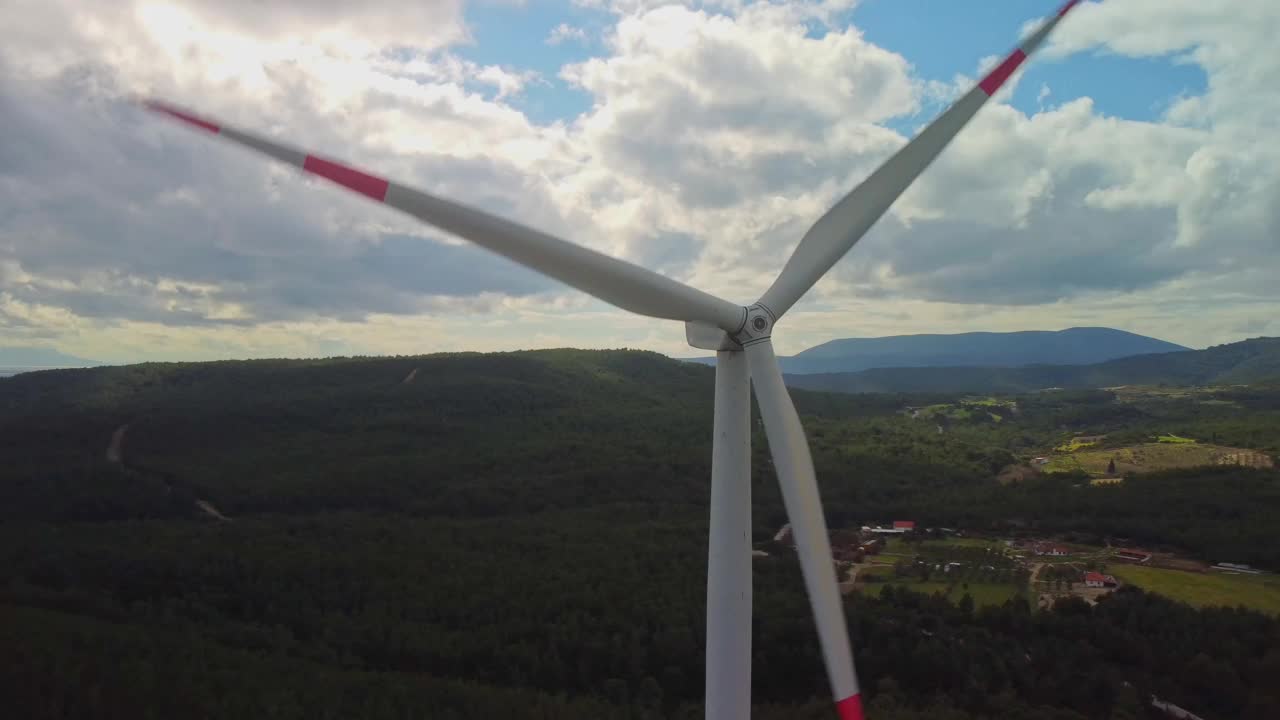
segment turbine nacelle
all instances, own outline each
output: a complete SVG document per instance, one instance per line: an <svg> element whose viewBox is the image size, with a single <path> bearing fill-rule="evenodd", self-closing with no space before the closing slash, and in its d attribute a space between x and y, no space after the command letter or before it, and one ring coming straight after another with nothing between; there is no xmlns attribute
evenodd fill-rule
<svg viewBox="0 0 1280 720"><path fill-rule="evenodd" d="M742 349L741 344L732 339L728 332L720 328L696 321L685 323L685 331L687 343L692 347L705 350L718 351L738 351Z"/></svg>

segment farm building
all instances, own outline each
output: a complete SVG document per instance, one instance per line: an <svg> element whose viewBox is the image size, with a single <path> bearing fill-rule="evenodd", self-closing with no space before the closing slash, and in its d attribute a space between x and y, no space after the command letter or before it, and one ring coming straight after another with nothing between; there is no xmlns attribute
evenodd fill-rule
<svg viewBox="0 0 1280 720"><path fill-rule="evenodd" d="M894 521L893 527L875 527L865 526L861 529L866 533L883 534L903 534L914 531L914 521Z"/></svg>
<svg viewBox="0 0 1280 720"><path fill-rule="evenodd" d="M1106 575L1096 572L1087 572L1085 575L1085 585L1092 588L1115 587L1119 584L1114 577L1110 575Z"/></svg>
<svg viewBox="0 0 1280 720"><path fill-rule="evenodd" d="M1223 562L1211 567L1211 569L1233 573L1241 573L1255 575L1263 573L1261 571L1245 564L1229 563Z"/></svg>
<svg viewBox="0 0 1280 720"><path fill-rule="evenodd" d="M1065 557L1071 553L1070 549L1064 546L1047 543L1037 543L1032 546L1033 553L1038 556L1059 557Z"/></svg>
<svg viewBox="0 0 1280 720"><path fill-rule="evenodd" d="M1139 550L1122 548L1116 550L1115 555L1117 559L1140 563L1144 563L1150 560L1151 553Z"/></svg>

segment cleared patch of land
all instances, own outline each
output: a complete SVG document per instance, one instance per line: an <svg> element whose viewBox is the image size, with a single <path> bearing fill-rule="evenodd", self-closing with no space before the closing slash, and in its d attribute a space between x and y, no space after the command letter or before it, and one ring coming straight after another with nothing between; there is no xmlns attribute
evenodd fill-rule
<svg viewBox="0 0 1280 720"><path fill-rule="evenodd" d="M907 409L907 413L915 418L934 419L945 418L956 421L973 419L978 417L988 419L994 422L1003 422L1006 415L1011 415L1017 412L1016 402L1012 400L1004 400L991 397L967 397L955 403L945 403Z"/></svg>
<svg viewBox="0 0 1280 720"><path fill-rule="evenodd" d="M1086 438L1082 437L1073 438L1054 448L1054 450L1060 453L1073 453L1085 448L1093 447L1099 442L1099 438L1095 436Z"/></svg>
<svg viewBox="0 0 1280 720"><path fill-rule="evenodd" d="M903 536L891 536L887 539L884 552L890 554L916 554L933 555L950 548L973 547L985 548L990 547L1002 550L1005 546L1002 541L985 538L952 536L941 539L933 539L910 542L906 541Z"/></svg>
<svg viewBox="0 0 1280 720"><path fill-rule="evenodd" d="M998 606L1015 596L1025 594L1016 585L1003 583L968 583L967 588L964 583L948 583L931 581L925 582L888 578L877 578L883 581L870 583L864 586L864 592L880 592L879 588L890 585L907 588L915 592L927 594L943 594L953 602L958 602L966 593L970 595L977 607L988 606Z"/></svg>
<svg viewBox="0 0 1280 720"><path fill-rule="evenodd" d="M1024 571L1019 571L1012 553L1002 541L984 538L956 537L908 542L903 538L895 537L888 540L884 554L875 557L875 565L864 565L858 576L859 585L864 593L879 593L882 586L893 585L928 594L940 593L957 602L968 592L977 606L999 605L1015 595L1025 595L1026 576Z"/></svg>
<svg viewBox="0 0 1280 720"><path fill-rule="evenodd" d="M1095 476L1119 476L1130 472L1139 473L1189 467L1223 464L1238 464L1259 467L1272 467L1271 456L1249 450L1202 443L1174 436L1162 436L1175 439L1116 448L1089 448L1082 446L1074 451L1055 453L1043 468L1043 472L1065 472L1081 470ZM1114 473L1108 473L1109 464L1114 461L1115 465Z"/></svg>
<svg viewBox="0 0 1280 720"><path fill-rule="evenodd" d="M1215 398L1215 394L1221 391L1245 386L1232 385L1175 387L1141 386L1134 385L1105 388L1115 393L1117 401L1124 402L1191 400L1204 404L1238 405L1234 402Z"/></svg>
<svg viewBox="0 0 1280 720"><path fill-rule="evenodd" d="M1106 571L1127 583L1197 606L1243 606L1280 616L1280 576L1272 574L1260 575L1231 574L1214 571L1199 573L1132 565L1112 564Z"/></svg>

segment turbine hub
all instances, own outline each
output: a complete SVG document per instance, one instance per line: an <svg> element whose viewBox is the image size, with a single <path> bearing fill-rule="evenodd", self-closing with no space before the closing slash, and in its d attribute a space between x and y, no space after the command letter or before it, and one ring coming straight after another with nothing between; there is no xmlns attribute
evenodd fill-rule
<svg viewBox="0 0 1280 720"><path fill-rule="evenodd" d="M731 338L744 347L770 339L776 318L768 307L760 303L756 303L747 308L746 322Z"/></svg>
<svg viewBox="0 0 1280 720"><path fill-rule="evenodd" d="M729 332L721 328L698 322L686 322L686 338L691 346L701 349L721 351L740 351L746 346L771 339L772 330L777 318L769 308L760 302L743 309L743 319L736 331Z"/></svg>

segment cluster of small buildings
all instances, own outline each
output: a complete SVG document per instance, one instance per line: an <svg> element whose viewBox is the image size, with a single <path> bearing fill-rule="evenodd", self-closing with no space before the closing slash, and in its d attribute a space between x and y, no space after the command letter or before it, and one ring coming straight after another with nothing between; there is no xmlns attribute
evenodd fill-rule
<svg viewBox="0 0 1280 720"><path fill-rule="evenodd" d="M842 562L862 562L866 555L877 555L886 547L886 540L883 536L889 534L901 534L913 531L915 527L915 521L895 521L892 528L874 528L865 526L860 530L844 529L832 531L829 538L833 559ZM795 542L790 524L785 524L773 537L773 541L794 548Z"/></svg>

